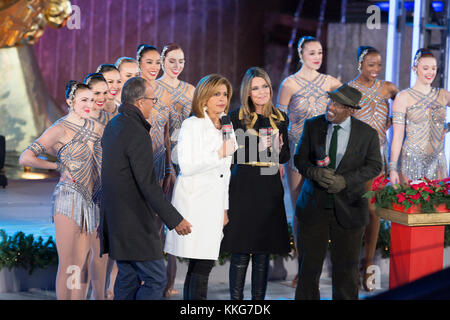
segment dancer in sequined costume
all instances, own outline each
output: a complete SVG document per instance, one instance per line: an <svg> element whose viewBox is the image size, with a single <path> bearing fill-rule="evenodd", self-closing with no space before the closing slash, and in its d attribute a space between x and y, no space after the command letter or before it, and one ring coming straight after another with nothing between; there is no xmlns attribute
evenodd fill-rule
<svg viewBox="0 0 450 320"><path fill-rule="evenodd" d="M154 159L154 166L156 174L166 195L169 194L172 177L171 173L170 150L170 125L169 121L170 115L170 107L172 104L172 97L168 90L158 81L155 80L159 73L161 68L161 56L155 47L145 44L138 46L137 57L143 78L150 82L154 90L155 96L158 100L154 105L152 111L152 119L150 119L151 128L150 133L152 138ZM165 298L178 293L178 291L173 289L173 285L171 279L174 279L176 274L176 261L174 256L168 255L167 275L168 283L164 292ZM162 243L164 244L165 235L163 222L160 219L160 235Z"/></svg>
<svg viewBox="0 0 450 320"><path fill-rule="evenodd" d="M104 110L106 105L108 93L108 86L106 80L101 73L92 73L85 76L84 83L92 90L94 97L94 103L90 118L98 122L104 126L112 119L113 116L114 115Z"/></svg>
<svg viewBox="0 0 450 320"><path fill-rule="evenodd" d="M362 94L360 105L361 109L356 111L353 116L365 122L377 130L379 136L380 146L380 151L382 156L384 169L381 174L386 176L387 154L388 149L386 135L388 130L391 125L391 120L389 116L389 99L394 99L399 90L393 83L377 79L382 67L381 60L381 56L375 48L367 46L360 46L357 52L358 70L360 74L353 80L349 82L349 85L359 90ZM362 284L363 289L367 291L373 291L375 287L373 283L368 283L368 279L371 277L372 273L367 273L368 268L373 264L373 260L376 248L380 225L380 219L376 214L376 209L375 204L369 204L369 223L366 227L365 231L364 240L365 255L361 262ZM365 186L368 191L372 190L372 186L373 180L369 180Z"/></svg>
<svg viewBox="0 0 450 320"><path fill-rule="evenodd" d="M162 67L164 72L161 78L156 81L167 90L171 94L172 103L170 107L169 124L169 130L171 146L171 159L176 164L170 167L172 176L170 190L173 186L178 170L175 148L177 143L178 132L181 127L181 123L191 114L191 109L192 99L195 88L194 86L184 81L178 79L184 68L185 62L184 52L179 45L174 43L166 45L163 49L161 55Z"/></svg>
<svg viewBox="0 0 450 320"><path fill-rule="evenodd" d="M166 177L170 180L169 171L169 156L167 152L170 144L169 135L169 107L171 103L170 93L155 80L159 73L161 68L161 57L156 47L145 44L141 44L138 48L137 53L137 59L141 72L142 77L150 83L158 100L154 105L152 111L152 118L148 119L151 125L150 134L152 138L154 161L154 166L156 174L162 186ZM166 188L162 189L167 192Z"/></svg>
<svg viewBox="0 0 450 320"><path fill-rule="evenodd" d="M391 183L405 183L409 180L415 180L425 177L432 180L448 177L446 160L444 150L444 139L449 127L446 123L446 107L450 102L450 93L444 89L430 87L437 73L437 62L431 51L424 49L419 49L415 56L413 68L417 75L417 79L414 86L400 92L395 99L393 107L393 120L394 134L391 149L391 157L389 165L389 171Z"/></svg>
<svg viewBox="0 0 450 320"><path fill-rule="evenodd" d="M108 87L107 82L103 75L99 73L91 73L85 77L84 82L90 88L94 95L94 105L92 115L90 117L104 126L116 115L114 113L110 113L104 110L104 108L108 99ZM106 274L105 284L106 282L105 297L106 299L111 300L114 298L114 285L118 270L114 260L108 258L105 274ZM108 257L108 254L105 255Z"/></svg>
<svg viewBox="0 0 450 320"><path fill-rule="evenodd" d="M184 52L176 43L165 45L161 53L161 60L164 73L157 81L158 84L166 89L170 94L172 103L169 107L169 125L170 147L168 154L170 161L170 165L167 169L167 174L170 174L170 179L166 180L169 184L164 186L164 189L168 191L168 197L171 198L172 191L178 171L176 156L176 145L178 136L178 132L181 127L181 123L191 114L191 106L193 94L195 87L184 81L179 80L178 78L184 68L185 62ZM167 278L168 280L165 291L164 296L169 297L178 291L173 288L176 274L176 260L174 256L168 254ZM175 165L172 163L174 159Z"/></svg>
<svg viewBox="0 0 450 320"><path fill-rule="evenodd" d="M278 94L277 103L277 107L288 115L289 119L289 146L291 154L290 160L286 166L287 170L287 179L289 186L291 199L293 208L295 209L295 204L300 192L303 181L301 176L298 172L293 163L294 156L297 145L301 137L305 120L324 113L329 99L326 91L331 91L337 88L341 85L340 81L329 75L319 73L318 71L322 63L322 47L319 41L313 37L307 36L300 39L298 45L298 52L300 61L303 65L299 71L283 80ZM296 230L296 217L294 217L294 230ZM295 279L292 286L296 286Z"/></svg>
<svg viewBox="0 0 450 320"><path fill-rule="evenodd" d="M19 160L21 165L44 169L57 169L61 174L60 180L56 186L52 198L52 206L53 220L55 224L56 240L59 262L56 284L57 299L86 299L89 282L91 280L95 299L104 300L104 293L106 265L106 257L99 258L100 250L100 244L96 234L99 222L99 206L101 190L100 185L100 171L102 152L100 141L103 132L104 126L89 118L94 99L92 91L84 84L72 80L67 87L66 94L67 102L70 106L68 114L57 121L23 152ZM58 162L51 162L38 157L46 153L57 157ZM68 285L71 277L73 287Z"/></svg>
<svg viewBox="0 0 450 320"><path fill-rule="evenodd" d="M121 57L116 60L115 64L114 64L119 71L120 75L122 88L125 85L126 81L133 77L139 77L140 75L140 71L138 62L134 59L129 57ZM120 90L117 99L120 103L121 101L121 96L122 90Z"/></svg>
<svg viewBox="0 0 450 320"><path fill-rule="evenodd" d="M108 86L108 90L107 99L103 109L107 112L111 114L110 118L112 118L118 114L118 107L120 106L120 102L119 98L123 84L121 78L120 73L118 69L115 65L111 64L102 64L97 67L96 73L102 74L106 81Z"/></svg>

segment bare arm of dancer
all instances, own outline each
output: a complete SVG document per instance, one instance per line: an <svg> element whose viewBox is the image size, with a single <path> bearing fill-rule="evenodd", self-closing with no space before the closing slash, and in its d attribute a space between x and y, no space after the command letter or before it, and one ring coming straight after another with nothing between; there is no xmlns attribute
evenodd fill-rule
<svg viewBox="0 0 450 320"><path fill-rule="evenodd" d="M63 180L68 179L72 179L67 169L62 166L59 162L54 162L42 159L39 156L46 153L55 156L56 154L55 150L59 149L63 145L62 140L64 138L65 132L62 126L58 125L54 125L49 128L37 139L28 147L25 150L21 155L19 159L19 164L23 166L27 166L35 168L44 169L57 170L61 172L62 178Z"/></svg>
<svg viewBox="0 0 450 320"><path fill-rule="evenodd" d="M386 97L393 100L395 99L399 91L398 87L393 83L388 81L385 81L386 90L387 92ZM392 125L392 116L390 116L387 121L388 121L386 129L387 131Z"/></svg>
<svg viewBox="0 0 450 320"><path fill-rule="evenodd" d="M288 112L287 107L293 94L295 89L295 85L293 81L289 78L285 78L280 86L280 89L278 94L277 101L276 105L279 109L287 114Z"/></svg>
<svg viewBox="0 0 450 320"><path fill-rule="evenodd" d="M397 163L400 153L402 146L404 136L405 126L405 121L407 102L407 93L403 92L398 94L394 100L393 109L393 137L391 147L391 154L389 168L389 174L392 185L400 183L397 167Z"/></svg>
<svg viewBox="0 0 450 320"><path fill-rule="evenodd" d="M166 194L170 191L173 186L175 179L175 173L172 165L171 158L171 146L169 129L169 125L167 122L164 129L164 138L166 150L165 157L165 172L166 170L165 176L163 182L163 192Z"/></svg>

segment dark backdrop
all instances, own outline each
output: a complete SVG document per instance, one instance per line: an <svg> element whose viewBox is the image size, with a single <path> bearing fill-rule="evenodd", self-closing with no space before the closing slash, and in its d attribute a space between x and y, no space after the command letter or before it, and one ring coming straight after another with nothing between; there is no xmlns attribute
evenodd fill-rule
<svg viewBox="0 0 450 320"><path fill-rule="evenodd" d="M121 56L135 57L137 44L146 43L157 46L159 50L168 42L176 42L184 49L186 60L185 69L180 78L195 86L201 77L210 73L221 73L232 82L235 92L233 102L237 99L240 81L246 69L254 65L261 66L263 61L264 30L264 18L270 8L267 4L271 1L239 0L129 0L124 1L114 0L72 0L72 4L80 7L81 29L71 29L65 28L57 30L47 28L44 35L34 47L47 89L60 107L64 109L64 86L69 79L82 80L88 73L93 72L100 63L113 63Z"/></svg>

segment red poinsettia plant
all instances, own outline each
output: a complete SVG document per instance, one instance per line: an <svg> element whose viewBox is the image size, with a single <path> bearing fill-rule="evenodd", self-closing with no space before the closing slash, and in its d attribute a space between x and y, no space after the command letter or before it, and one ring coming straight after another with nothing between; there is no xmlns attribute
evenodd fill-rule
<svg viewBox="0 0 450 320"><path fill-rule="evenodd" d="M392 186L388 178L381 176L374 180L372 187L372 191L367 192L364 197L370 199L370 203L375 203L378 208L386 208L413 213L420 212L441 212L450 210L450 178L439 180L431 180L424 178L414 181L409 180L407 184Z"/></svg>

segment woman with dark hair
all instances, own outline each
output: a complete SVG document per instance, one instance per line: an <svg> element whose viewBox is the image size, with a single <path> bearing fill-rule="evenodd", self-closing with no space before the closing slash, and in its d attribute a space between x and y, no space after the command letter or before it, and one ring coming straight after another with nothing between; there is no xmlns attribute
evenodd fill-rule
<svg viewBox="0 0 450 320"><path fill-rule="evenodd" d="M183 121L190 116L193 93L195 89L193 85L179 79L179 77L183 70L186 62L184 53L180 46L172 42L164 47L161 53L162 68L164 72L161 78L156 81L169 92L171 96L172 104L170 107L169 127L171 140L171 152L176 145L177 135ZM175 166L173 173L173 179L176 175L177 167Z"/></svg>
<svg viewBox="0 0 450 320"><path fill-rule="evenodd" d="M195 89L192 104L193 116L185 120L182 124L177 144L178 162L180 170L173 192L172 205L193 225L191 234L182 237L171 231L166 234L165 252L189 259L189 265L184 285L184 300L206 300L207 292L209 275L214 265L214 261L218 259L223 227L227 221L226 217L228 208L228 188L232 155L236 149L236 142L233 135L224 141L222 130L221 117L228 111L232 93L232 87L227 79L217 74L212 74L202 78Z"/></svg>
<svg viewBox="0 0 450 320"><path fill-rule="evenodd" d="M100 253L100 245L97 230L99 221L101 147L100 140L103 133L104 126L90 119L94 101L94 95L87 85L76 81L70 81L66 88L66 100L69 106L69 113L58 120L22 153L19 160L20 165L44 169L55 169L62 173L52 197L53 220L55 224L57 249L59 262L56 283L56 293L58 299L86 299L89 277L93 285L95 299L104 299L104 285L105 273L103 268L104 262L98 264L94 262ZM47 153L57 157L58 162L51 162L40 158L39 155ZM89 268L89 256L94 257L92 268ZM92 271L88 276L88 270Z"/></svg>
<svg viewBox="0 0 450 320"><path fill-rule="evenodd" d="M166 196L169 191L172 178L171 176L170 147L170 132L169 128L170 106L172 102L169 92L156 80L161 68L161 57L156 47L146 44L141 44L137 50L137 59L143 78L147 80L154 90L157 101L154 105L152 111L152 116L149 120L151 127L150 134L152 138L153 146L154 162L155 172ZM176 259L172 256L168 255L167 276L168 280L164 295L166 298L179 292L173 288L176 273ZM160 228L161 238L163 242L165 237L164 224L160 222Z"/></svg>
<svg viewBox="0 0 450 320"><path fill-rule="evenodd" d="M104 110L105 104L108 99L108 87L107 82L103 75L99 73L91 73L85 77L84 82L92 91L94 95L94 102L93 115L90 117L105 126L115 115ZM103 288L107 286L105 293L105 298L111 301L114 297L114 285L118 270L114 260L109 259L107 253L103 259L107 260L105 267L105 272L104 272L106 276L105 283L103 283Z"/></svg>
<svg viewBox="0 0 450 320"><path fill-rule="evenodd" d="M362 96L360 104L361 109L356 111L353 116L358 119L368 124L378 131L380 146L380 150L383 161L383 169L380 175L387 176L386 168L387 164L387 154L388 150L387 141L387 131L391 125L391 120L389 116L389 99L394 99L399 90L392 82L377 79L381 70L381 55L375 48L368 46L360 46L357 51L357 58L359 75L347 84L357 89L361 92ZM373 264L373 260L376 248L380 224L380 218L377 216L375 204L369 204L369 223L366 228L364 238L365 255L361 262L362 284L363 289L367 291L373 291L375 287L373 283L368 283L369 277L373 278L371 273L367 273L367 269ZM372 184L374 179L367 182L366 187L368 191L372 190Z"/></svg>
<svg viewBox="0 0 450 320"><path fill-rule="evenodd" d="M446 106L450 104L450 92L444 89L430 86L437 75L437 60L429 49L421 49L417 50L412 68L417 76L415 85L398 93L393 103L393 137L391 148L390 161L388 167L391 184L404 184L411 180L415 180L425 177L431 180L442 179L448 177L446 160L444 150L444 138L449 129L448 122L446 125Z"/></svg>
<svg viewBox="0 0 450 320"><path fill-rule="evenodd" d="M111 118L118 114L118 108L121 103L119 99L121 90L123 85L121 78L120 73L118 69L115 65L111 64L103 64L98 66L96 73L102 74L106 81L108 86L108 91L107 100L104 107L105 111L111 114Z"/></svg>
<svg viewBox="0 0 450 320"><path fill-rule="evenodd" d="M94 102L93 109L91 113L91 118L95 120L103 125L106 125L112 117L112 115L104 110L108 97L108 86L106 80L101 73L90 73L85 77L83 82L90 88L94 95Z"/></svg>
<svg viewBox="0 0 450 320"><path fill-rule="evenodd" d="M280 174L279 167L288 161L290 156L287 132L289 121L287 115L275 107L272 101L273 93L270 79L267 73L262 69L254 67L246 71L241 84L241 107L230 114L231 121L236 132L237 140L240 148L234 155L229 194L230 208L228 213L229 223L224 229L224 235L221 251L232 253L229 273L230 295L233 300L242 300L246 273L250 258L252 262L252 300L264 300L267 286L269 266L269 259L271 254L287 254L290 250L289 235L284 202L284 191ZM268 129L273 135L263 136ZM256 150L255 146L259 146L256 154L251 153ZM265 139L270 141L260 141Z"/></svg>
<svg viewBox="0 0 450 320"><path fill-rule="evenodd" d="M341 85L340 81L329 75L323 74L318 72L321 66L323 57L323 51L321 43L316 38L309 36L305 36L299 39L297 50L301 65L300 70L284 79L281 84L277 99L277 107L288 115L290 125L288 130L289 142L289 147L291 154L290 161L286 164L287 172L287 181L289 185L291 201L294 209L298 197L304 180L293 163L294 154L303 131L303 126L306 119L325 113L326 107L329 100L327 92L335 89ZM296 218L294 215L294 230L296 230ZM294 280L293 287L296 287L296 280Z"/></svg>
<svg viewBox="0 0 450 320"><path fill-rule="evenodd" d="M154 151L154 165L156 174L165 192L168 190L164 187L165 178L169 178L169 157L167 151L170 145L169 134L169 106L171 102L170 94L155 80L161 68L161 60L160 55L156 47L145 44L141 44L137 50L137 60L141 71L142 77L148 81L154 90L157 101L154 105L152 112L151 119L148 119L152 127L150 133L152 139Z"/></svg>
<svg viewBox="0 0 450 320"><path fill-rule="evenodd" d="M164 187L167 192L170 199L172 190L179 168L171 161L176 154L174 150L177 142L178 134L181 124L191 113L192 96L195 89L191 84L180 80L178 78L184 68L185 62L184 54L181 48L176 43L165 45L161 53L161 66L163 70L163 75L156 82L170 94L171 103L169 106L169 121L168 125L169 129L168 133L169 137L170 148L167 153L169 160L166 170L167 182ZM177 292L173 287L176 275L176 258L168 254L168 281L166 291L167 297Z"/></svg>

